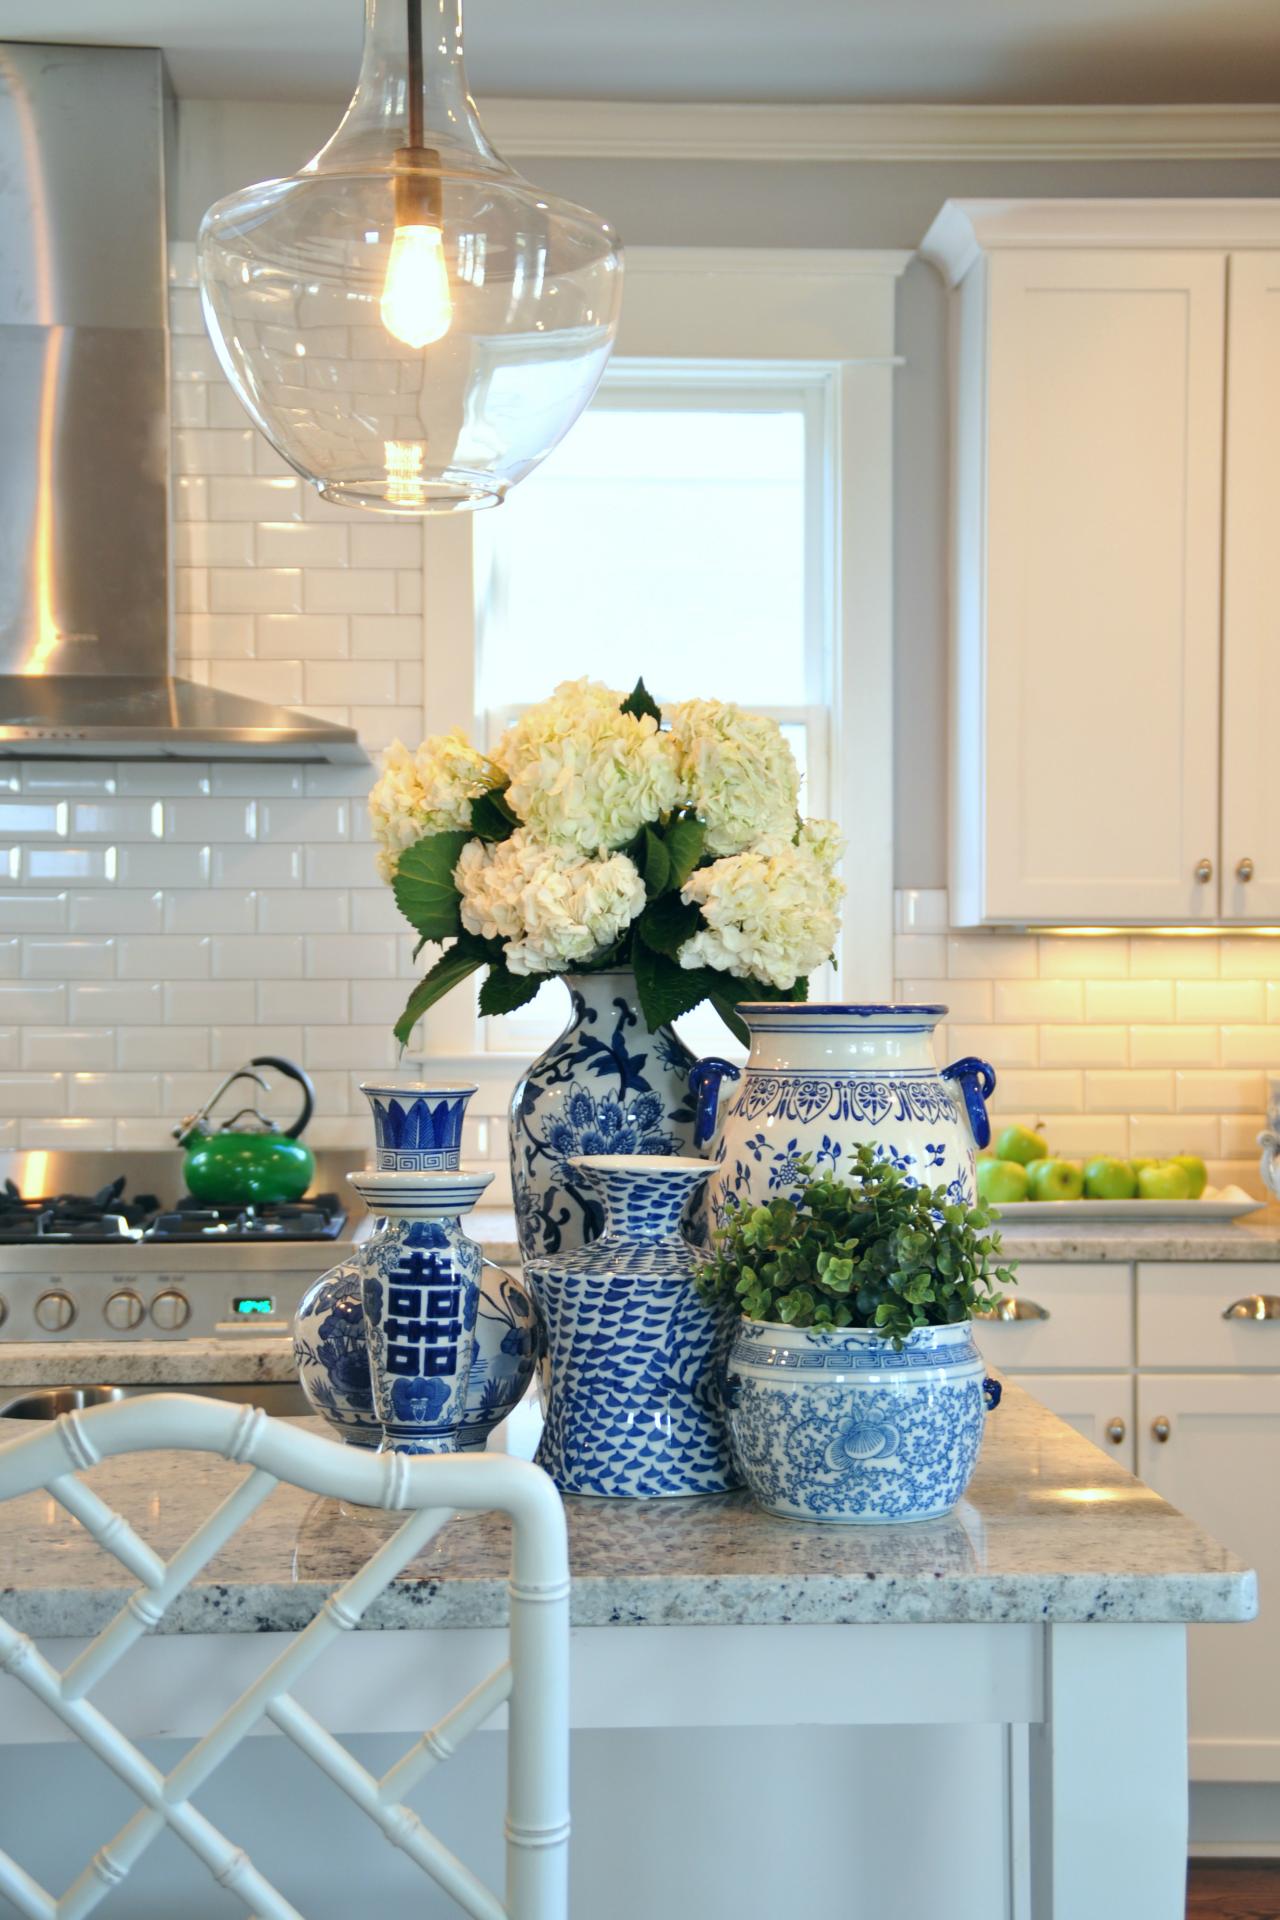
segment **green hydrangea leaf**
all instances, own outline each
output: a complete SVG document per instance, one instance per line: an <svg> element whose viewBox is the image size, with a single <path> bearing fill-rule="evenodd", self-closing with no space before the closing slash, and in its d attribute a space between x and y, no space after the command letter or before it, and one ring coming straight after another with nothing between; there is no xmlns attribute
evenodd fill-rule
<svg viewBox="0 0 1280 1920"><path fill-rule="evenodd" d="M491 959L490 944L464 936L443 953L424 977L416 984L394 1029L395 1036L402 1047L407 1045L413 1028L425 1012L455 986Z"/></svg>
<svg viewBox="0 0 1280 1920"><path fill-rule="evenodd" d="M526 1004L534 998L544 982L544 977L537 975L524 976L511 973L503 962L492 963L479 995L479 1010L482 1015L499 1015L511 1012Z"/></svg>
<svg viewBox="0 0 1280 1920"><path fill-rule="evenodd" d="M636 924L641 940L653 951L675 960L681 947L696 933L701 923L700 909L695 905L685 905L676 893L668 893L648 904Z"/></svg>
<svg viewBox="0 0 1280 1920"><path fill-rule="evenodd" d="M646 688L643 678L639 678L632 692L620 705L620 711L641 718L647 716L661 724L661 711Z"/></svg>
<svg viewBox="0 0 1280 1920"><path fill-rule="evenodd" d="M471 801L472 834L489 842L499 842L507 839L520 823L518 818L505 799L506 788L492 788Z"/></svg>
<svg viewBox="0 0 1280 1920"><path fill-rule="evenodd" d="M447 940L461 931L459 908L460 895L453 876L462 848L472 836L463 830L426 836L401 854L392 886L397 906L414 928L429 941Z"/></svg>
<svg viewBox="0 0 1280 1920"><path fill-rule="evenodd" d="M651 827L645 827L643 837L643 847L641 855L641 867L647 895L651 901L666 891L670 883L671 865L667 847Z"/></svg>
<svg viewBox="0 0 1280 1920"><path fill-rule="evenodd" d="M705 848L706 832L705 824L691 813L676 816L668 825L664 837L670 863L670 885L677 893L683 887L702 856Z"/></svg>

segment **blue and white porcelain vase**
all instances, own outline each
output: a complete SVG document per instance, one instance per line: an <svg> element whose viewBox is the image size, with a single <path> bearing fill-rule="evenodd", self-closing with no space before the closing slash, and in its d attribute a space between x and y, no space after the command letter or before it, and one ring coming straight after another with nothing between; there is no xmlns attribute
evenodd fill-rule
<svg viewBox="0 0 1280 1920"><path fill-rule="evenodd" d="M383 1218L371 1238L356 1245L342 1262L318 1279L305 1293L294 1321L294 1349L301 1385L312 1407L344 1441L377 1448L385 1437L375 1409L362 1291L366 1272L376 1269L390 1222ZM514 1410L529 1388L543 1344L533 1297L523 1281L485 1259L480 1269L480 1289L463 1414L455 1432L458 1450L482 1450L491 1432ZM374 1111L378 1156L420 1154L428 1161L421 1172L448 1172L458 1169L463 1118L471 1087L426 1083L364 1087ZM374 1212L382 1212L382 1194L368 1194ZM381 1167L382 1172L415 1172L413 1165ZM434 1195L424 1221L436 1223ZM412 1212L401 1211L401 1222L414 1218ZM405 1209L407 1196L401 1191L398 1204Z"/></svg>
<svg viewBox="0 0 1280 1920"><path fill-rule="evenodd" d="M961 1498L975 1469L987 1410L999 1403L1000 1385L987 1380L969 1323L919 1329L907 1336L900 1351L874 1330L794 1328L742 1319L729 1358L729 1423L735 1457L756 1503L779 1516L806 1521L879 1524L934 1519L949 1512Z"/></svg>
<svg viewBox="0 0 1280 1920"><path fill-rule="evenodd" d="M494 1177L488 1173L403 1170L359 1173L348 1176L370 1209L383 1216L384 1226L362 1251L361 1288L373 1405L385 1449L413 1454L455 1453L465 1421L479 1304L483 1251L464 1231L460 1217L475 1205Z"/></svg>
<svg viewBox="0 0 1280 1920"><path fill-rule="evenodd" d="M630 1497L659 1497L720 1492L737 1485L725 1419L724 1364L738 1318L732 1307L706 1303L694 1285L699 1258L680 1231L681 1213L711 1171L706 1161L666 1155L575 1156L573 1174L597 1196L605 1226L597 1241L566 1254L532 1260L525 1269L547 1323L550 1370L549 1400L537 1459L564 1493Z"/></svg>
<svg viewBox="0 0 1280 1920"><path fill-rule="evenodd" d="M751 1031L751 1052L744 1070L714 1058L698 1062L691 1077L699 1102L697 1145L706 1145L717 1133L716 1107L722 1081L736 1082L726 1103L715 1150L716 1172L707 1191L713 1218L720 1219L728 1196L750 1204L794 1192L800 1159L808 1156L819 1173L841 1175L858 1143L869 1143L878 1159L888 1159L918 1184L945 1187L951 1200L972 1202L976 1192L976 1149L986 1145L991 1134L985 1105L995 1087L995 1073L987 1063L968 1057L938 1071L932 1052L932 1030L948 1010L943 1006L829 1005L767 1002L741 1004L738 1009Z"/></svg>
<svg viewBox="0 0 1280 1920"><path fill-rule="evenodd" d="M529 1069L514 1090L510 1124L511 1175L519 1241L523 1260L569 1252L597 1238L603 1227L600 1196L572 1169L573 1156L589 1154L688 1154L694 1149L695 1105L688 1081L694 1057L668 1026L651 1033L637 1002L634 977L628 970L563 976L571 1001L569 1022L559 1037Z"/></svg>

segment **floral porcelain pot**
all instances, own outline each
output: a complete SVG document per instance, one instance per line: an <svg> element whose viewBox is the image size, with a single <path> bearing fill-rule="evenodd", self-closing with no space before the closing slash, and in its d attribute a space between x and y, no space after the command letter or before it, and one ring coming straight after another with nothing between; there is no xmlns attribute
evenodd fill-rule
<svg viewBox="0 0 1280 1920"><path fill-rule="evenodd" d="M979 1454L986 1410L999 1403L999 1383L987 1381L970 1324L920 1329L907 1336L901 1350L870 1329L805 1329L741 1320L729 1359L729 1425L736 1461L757 1504L790 1519L839 1523L894 1523L937 1518L953 1509L969 1483Z"/></svg>
<svg viewBox="0 0 1280 1920"><path fill-rule="evenodd" d="M526 1272L547 1321L551 1381L545 1423L536 1459L564 1493L633 1497L718 1493L739 1484L729 1449L723 1393L725 1358L739 1317L731 1309L705 1303L693 1284L699 1259L679 1229L682 1211L711 1171L706 1161L663 1155L574 1157L573 1175L597 1195L604 1217L604 1233L589 1246L527 1263Z"/></svg>
<svg viewBox="0 0 1280 1920"><path fill-rule="evenodd" d="M364 1276L376 1267L390 1228L383 1218L372 1239L359 1243L344 1261L319 1278L304 1294L294 1321L294 1349L301 1385L312 1407L345 1441L378 1448L385 1438L375 1407L363 1302ZM519 1403L530 1385L541 1349L541 1333L532 1296L523 1281L482 1259L469 1374L454 1443L459 1450L483 1450L490 1433ZM424 1083L363 1087L373 1109L379 1158L420 1154L432 1162L445 1155L447 1166L425 1165L421 1172L447 1172L458 1167L462 1121L471 1087ZM434 1244L439 1218L433 1195L421 1220L430 1231L422 1245ZM401 1189L398 1239L403 1242L414 1218ZM364 1194L376 1211L381 1210L384 1194L371 1189ZM380 1171L414 1172L403 1163Z"/></svg>
<svg viewBox="0 0 1280 1920"><path fill-rule="evenodd" d="M986 1145L991 1134L985 1106L996 1084L994 1070L982 1061L966 1057L939 1071L932 1055L932 1032L947 1010L944 1006L819 1005L771 1002L741 1004L738 1010L751 1030L751 1053L744 1070L716 1058L700 1061L691 1079L699 1101L697 1145L704 1145L715 1135L718 1093L724 1079L736 1083L725 1105L715 1152L717 1170L707 1191L712 1214L720 1219L728 1196L753 1203L793 1191L801 1158L808 1155L819 1172L841 1174L857 1144L865 1142L920 1184L945 1185L952 1200L971 1202L976 1194L976 1149Z"/></svg>
<svg viewBox="0 0 1280 1920"><path fill-rule="evenodd" d="M604 1227L602 1198L570 1165L575 1154L689 1154L693 1146L695 1107L688 1080L694 1057L669 1027L651 1033L638 1006L632 973L619 972L563 976L571 1001L569 1022L559 1037L529 1069L514 1091L510 1122L511 1175L519 1241L523 1260L569 1252L595 1239Z"/></svg>

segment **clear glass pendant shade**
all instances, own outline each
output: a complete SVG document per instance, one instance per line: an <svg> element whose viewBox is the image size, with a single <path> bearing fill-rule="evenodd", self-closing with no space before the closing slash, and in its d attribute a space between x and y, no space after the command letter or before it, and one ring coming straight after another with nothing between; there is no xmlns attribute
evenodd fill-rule
<svg viewBox="0 0 1280 1920"><path fill-rule="evenodd" d="M461 0L366 0L365 46L358 87L338 131L297 176L255 185L215 203L202 220L197 249L205 319L221 364L251 417L284 458L329 499L405 515L494 505L556 445L592 397L612 347L621 297L622 255L618 239L597 216L531 187L490 148L467 92L462 56Z"/></svg>

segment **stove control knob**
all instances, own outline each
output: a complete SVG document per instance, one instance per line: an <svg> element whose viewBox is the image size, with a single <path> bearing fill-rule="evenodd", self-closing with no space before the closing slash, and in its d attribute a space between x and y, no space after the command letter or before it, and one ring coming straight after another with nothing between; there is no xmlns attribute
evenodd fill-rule
<svg viewBox="0 0 1280 1920"><path fill-rule="evenodd" d="M38 1325L45 1331L54 1332L62 1331L69 1327L76 1317L76 1305L68 1294L59 1290L51 1290L38 1297L34 1309L34 1316Z"/></svg>
<svg viewBox="0 0 1280 1920"><path fill-rule="evenodd" d="M185 1295L176 1289L168 1289L157 1294L151 1304L151 1317L156 1327L163 1331L175 1331L184 1326L190 1316L190 1305Z"/></svg>
<svg viewBox="0 0 1280 1920"><path fill-rule="evenodd" d="M144 1303L138 1294L128 1289L123 1289L110 1294L103 1307L105 1321L112 1329L126 1331L136 1328L143 1319L145 1312Z"/></svg>

